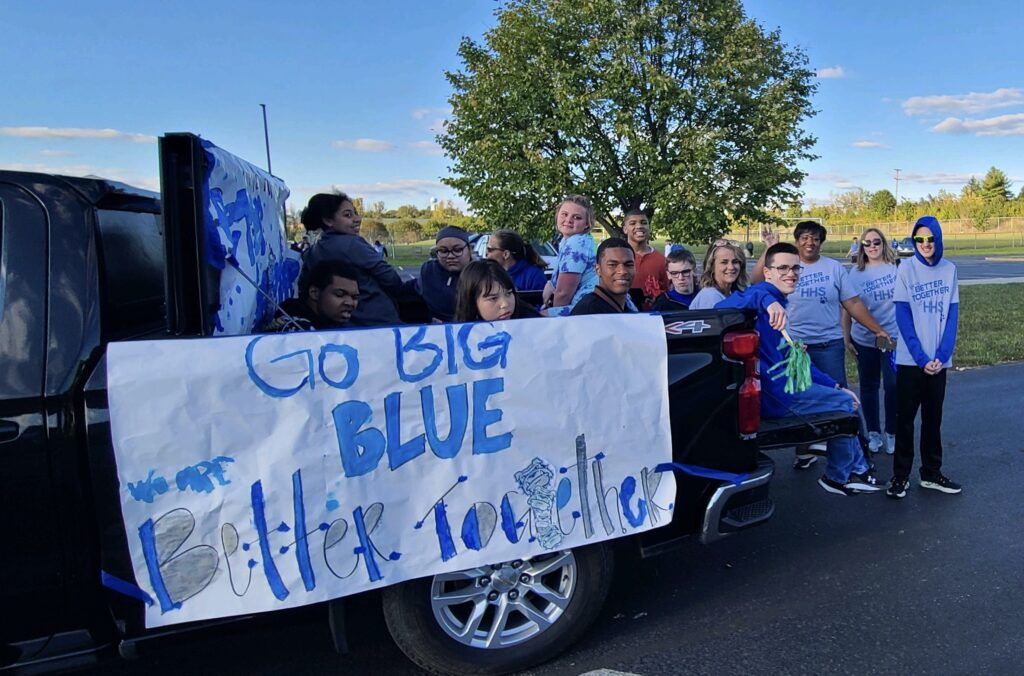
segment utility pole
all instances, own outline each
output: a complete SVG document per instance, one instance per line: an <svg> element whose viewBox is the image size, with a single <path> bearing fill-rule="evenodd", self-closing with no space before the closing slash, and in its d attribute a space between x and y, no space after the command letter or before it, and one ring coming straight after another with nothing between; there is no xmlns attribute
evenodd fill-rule
<svg viewBox="0 0 1024 676"><path fill-rule="evenodd" d="M267 119L266 104L259 104L262 109L265 138L265 143L268 168L268 173L272 174L271 160L268 128Z"/></svg>
<svg viewBox="0 0 1024 676"><path fill-rule="evenodd" d="M895 191L895 200L898 208L899 196L899 191L900 175L901 169L897 168L895 170L895 182L896 186Z"/></svg>

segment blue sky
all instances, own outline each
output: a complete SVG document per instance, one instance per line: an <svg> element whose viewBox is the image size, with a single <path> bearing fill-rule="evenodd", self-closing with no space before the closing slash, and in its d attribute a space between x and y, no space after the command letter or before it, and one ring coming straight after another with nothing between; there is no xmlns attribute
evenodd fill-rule
<svg viewBox="0 0 1024 676"><path fill-rule="evenodd" d="M443 72L460 66L455 52L462 35L478 38L494 24L494 2L463 0L348 2L141 2L6 0L0 30L0 167L104 176L155 189L159 187L156 136L171 131L192 131L257 164L265 164L260 103L268 106L274 172L291 186L296 206L314 192L335 186L392 207L409 202L424 207L431 197L461 199L440 182L448 164L431 140L447 112L448 87ZM900 196L917 197L944 189L958 190L968 177L998 166L1014 179L1014 193L1024 185L1024 52L1021 48L1024 4L1018 0L981 0L975 2L748 0L746 12L768 29L778 28L787 44L802 46L821 77L809 129L819 140L804 188L806 198L821 201L845 189L895 189L894 169L901 168Z"/></svg>

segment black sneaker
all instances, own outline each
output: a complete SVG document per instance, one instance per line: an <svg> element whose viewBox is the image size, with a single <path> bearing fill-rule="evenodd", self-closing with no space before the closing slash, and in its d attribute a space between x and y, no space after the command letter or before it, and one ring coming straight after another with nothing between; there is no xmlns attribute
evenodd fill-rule
<svg viewBox="0 0 1024 676"><path fill-rule="evenodd" d="M819 485L828 492L845 496L853 496L857 495L857 491L849 488L842 483L836 482L830 479L827 476L823 475L818 480Z"/></svg>
<svg viewBox="0 0 1024 676"><path fill-rule="evenodd" d="M890 498L900 499L906 497L909 480L897 478L894 477L890 482L885 494Z"/></svg>
<svg viewBox="0 0 1024 676"><path fill-rule="evenodd" d="M863 473L857 474L851 474L845 486L848 489L861 492L877 492L885 489L878 481L872 468Z"/></svg>
<svg viewBox="0 0 1024 676"><path fill-rule="evenodd" d="M920 483L921 487L939 491L948 494L959 494L962 490L962 486L941 474L929 479L921 478Z"/></svg>
<svg viewBox="0 0 1024 676"><path fill-rule="evenodd" d="M808 454L801 454L796 456L794 464L794 469L799 470L805 470L810 468L818 459L818 455Z"/></svg>

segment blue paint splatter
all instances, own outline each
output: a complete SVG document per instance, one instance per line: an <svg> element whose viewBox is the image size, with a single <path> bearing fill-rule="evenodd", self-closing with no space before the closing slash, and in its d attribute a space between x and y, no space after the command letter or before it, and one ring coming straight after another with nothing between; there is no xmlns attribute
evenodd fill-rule
<svg viewBox="0 0 1024 676"><path fill-rule="evenodd" d="M254 568L258 565L256 560L252 559L251 558L248 562L248 566L250 569Z"/></svg>
<svg viewBox="0 0 1024 676"><path fill-rule="evenodd" d="M134 500L152 504L156 496L168 492L169 488L168 484L165 478L161 476L154 477L154 470L150 470L146 479L135 483L130 482L126 483L131 496Z"/></svg>

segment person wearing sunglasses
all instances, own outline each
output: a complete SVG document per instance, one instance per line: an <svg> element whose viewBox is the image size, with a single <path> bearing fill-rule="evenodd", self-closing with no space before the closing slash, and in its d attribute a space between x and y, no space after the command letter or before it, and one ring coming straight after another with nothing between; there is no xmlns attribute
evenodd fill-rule
<svg viewBox="0 0 1024 676"><path fill-rule="evenodd" d="M890 340L889 334L874 318L859 296L840 261L821 255L821 248L827 237L826 227L814 221L802 221L795 227L794 236L803 269L797 290L790 296L788 310L790 326L789 332L793 339L802 341L807 347L807 352L815 366L839 383L846 387L845 352L840 309L844 309L874 335ZM794 467L798 469L807 469L818 459L805 448L798 447ZM755 268L752 276L756 281L763 278L760 265Z"/></svg>
<svg viewBox="0 0 1024 676"><path fill-rule="evenodd" d="M422 297L427 306L431 320L437 323L445 323L453 321L455 312L458 285L461 272L470 262L472 258L468 232L460 227L450 226L441 229L436 236L434 251L435 256L421 265L419 278L407 282L408 287Z"/></svg>
<svg viewBox="0 0 1024 676"><path fill-rule="evenodd" d="M781 330L787 326L788 300L797 290L803 267L797 248L789 243L776 243L767 249L763 266L765 281L733 294L714 306L719 309L752 309L758 312L756 327L760 336L759 346L761 395L761 415L766 418L775 418L837 412L854 413L859 404L856 394L811 363L811 387L803 392L786 393L785 378L776 379L771 369L785 359L780 347L783 342ZM827 463L825 471L818 483L827 492L838 495L851 496L861 492L877 492L883 489L872 474L856 437L847 436L830 439L827 444Z"/></svg>
<svg viewBox="0 0 1024 676"><path fill-rule="evenodd" d="M883 448L890 454L894 453L895 443L897 394L895 369L890 364L891 344L880 343L867 328L844 311L842 315L845 348L856 358L864 416L868 434L868 443L870 452L877 452ZM896 256L882 232L873 228L864 231L860 238L854 266L848 273L849 279L873 317L896 340L898 335L893 298L897 272ZM879 411L879 386L884 389L885 435L883 439Z"/></svg>
<svg viewBox="0 0 1024 676"><path fill-rule="evenodd" d="M925 216L917 220L912 232L916 255L899 266L894 294L896 317L901 337L896 350L898 404L896 438L892 480L887 491L888 496L899 499L906 496L914 455L914 424L919 409L921 413L920 466L920 487L948 494L959 494L963 487L942 474L943 451L941 439L941 419L946 387L946 372L952 365L951 358L955 347L959 309L958 275L956 266L943 257L942 229L939 222L934 216Z"/></svg>
<svg viewBox="0 0 1024 676"><path fill-rule="evenodd" d="M518 233L510 230L498 230L489 236L486 246L486 258L496 261L504 268L513 281L516 291L538 291L543 290L547 282L544 272L547 266L531 245L524 240Z"/></svg>

